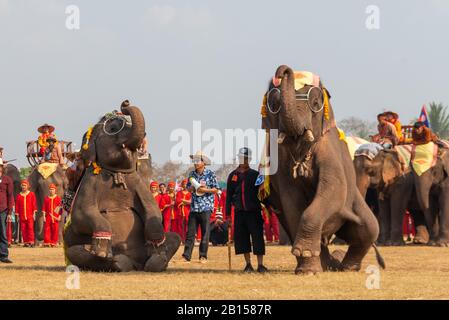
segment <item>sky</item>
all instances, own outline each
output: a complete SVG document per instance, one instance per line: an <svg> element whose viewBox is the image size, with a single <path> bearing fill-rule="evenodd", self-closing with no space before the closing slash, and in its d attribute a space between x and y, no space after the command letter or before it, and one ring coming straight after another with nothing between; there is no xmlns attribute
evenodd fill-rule
<svg viewBox="0 0 449 320"><path fill-rule="evenodd" d="M118 108L125 98L141 108L146 118L150 152L157 163L166 162L174 142L170 142L170 133L179 127L191 131L195 120L202 120L202 129L215 128L222 131L228 128L259 128L261 99L269 80L279 65L286 64L297 70L306 70L318 73L332 96L332 103L337 120L352 116L374 121L376 114L385 109L394 109L405 123L418 116L422 105L434 100L449 105L448 77L449 73L449 42L446 35L449 30L449 0L414 1L348 0L344 1L186 0L173 1L49 0L0 0L0 106L1 110L0 145L5 147L5 160L17 158L16 165L25 166L26 141L37 138L37 127L46 122L56 125L58 137L75 142L79 149L83 133L105 113ZM77 5L80 13L80 30L70 30L66 27L67 5ZM370 14L365 11L370 4L379 8L379 28L372 30L365 26Z"/></svg>

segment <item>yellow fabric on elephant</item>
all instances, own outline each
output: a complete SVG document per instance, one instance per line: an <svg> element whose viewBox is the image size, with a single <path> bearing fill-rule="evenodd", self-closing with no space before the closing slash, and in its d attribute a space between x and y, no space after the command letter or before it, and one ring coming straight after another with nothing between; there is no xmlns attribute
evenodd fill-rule
<svg viewBox="0 0 449 320"><path fill-rule="evenodd" d="M413 145L411 157L411 163L414 170L418 176L420 176L435 165L436 163L438 150L438 146L432 142L421 145Z"/></svg>
<svg viewBox="0 0 449 320"><path fill-rule="evenodd" d="M317 86L319 86L320 79L318 75L315 75L314 73L306 71L294 71L295 81L295 90L298 90L302 88L306 85Z"/></svg>
<svg viewBox="0 0 449 320"><path fill-rule="evenodd" d="M37 169L38 171L44 179L46 179L52 175L58 168L59 164L57 163L43 163L39 165Z"/></svg>

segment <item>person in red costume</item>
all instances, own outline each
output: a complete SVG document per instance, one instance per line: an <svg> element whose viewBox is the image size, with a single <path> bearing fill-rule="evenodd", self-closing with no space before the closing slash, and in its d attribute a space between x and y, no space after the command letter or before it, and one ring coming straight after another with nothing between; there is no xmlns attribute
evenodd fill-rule
<svg viewBox="0 0 449 320"><path fill-rule="evenodd" d="M30 186L28 180L23 180L21 183L21 187L22 191L17 195L16 200L16 211L19 215L21 225L21 229L23 241L25 247L33 247L35 239L34 236L34 223L35 215L37 212L36 197L34 193L29 190Z"/></svg>
<svg viewBox="0 0 449 320"><path fill-rule="evenodd" d="M162 196L161 195L159 192L159 186L157 181L152 181L150 185L150 190L155 200L158 207L160 208L160 204Z"/></svg>
<svg viewBox="0 0 449 320"><path fill-rule="evenodd" d="M186 189L187 183L187 178L181 182L181 190L176 194L175 207L175 218L172 222L172 231L178 233L181 237L183 244L185 241L187 230L188 222L188 218L190 211L191 197L191 193Z"/></svg>
<svg viewBox="0 0 449 320"><path fill-rule="evenodd" d="M50 247L55 247L58 241L59 226L59 222L61 219L61 198L56 194L57 190L56 186L52 183L49 187L50 196L45 197L44 200L43 212L44 214L44 246Z"/></svg>
<svg viewBox="0 0 449 320"><path fill-rule="evenodd" d="M268 243L277 242L279 242L279 223L278 219L276 215L271 209L266 207L262 204L262 210L264 221L264 225L266 241Z"/></svg>
<svg viewBox="0 0 449 320"><path fill-rule="evenodd" d="M167 186L167 192L162 195L160 206L161 208L164 228L164 232L169 232L170 230L171 224L171 220L174 219L175 193L175 183L173 182L169 182Z"/></svg>

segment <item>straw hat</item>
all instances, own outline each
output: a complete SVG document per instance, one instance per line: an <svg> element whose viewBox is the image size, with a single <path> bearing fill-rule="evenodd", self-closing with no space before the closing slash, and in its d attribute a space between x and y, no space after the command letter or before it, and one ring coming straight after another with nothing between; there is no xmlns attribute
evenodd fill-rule
<svg viewBox="0 0 449 320"><path fill-rule="evenodd" d="M199 150L194 155L190 155L190 158L193 160L200 160L204 162L206 166L211 164L211 162L209 158L203 151Z"/></svg>
<svg viewBox="0 0 449 320"><path fill-rule="evenodd" d="M50 133L51 133L55 131L55 127L51 125L47 124L45 124L43 125L38 128L38 132L41 133L45 132L44 131L44 128L48 128Z"/></svg>

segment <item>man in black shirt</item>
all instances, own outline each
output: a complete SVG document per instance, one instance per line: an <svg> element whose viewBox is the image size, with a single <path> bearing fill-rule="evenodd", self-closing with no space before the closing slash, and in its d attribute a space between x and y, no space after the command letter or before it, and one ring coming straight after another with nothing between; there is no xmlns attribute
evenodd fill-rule
<svg viewBox="0 0 449 320"><path fill-rule="evenodd" d="M258 188L255 184L258 176L258 171L251 169L249 165L251 158L251 150L245 147L240 149L238 154L239 162L238 168L231 172L227 181L227 191L226 212L231 212L231 207L234 206L234 237L235 251L237 255L244 254L246 265L244 272L250 272L254 271L251 262L250 254L251 252L251 242L252 240L253 253L257 256L258 264L257 271L261 273L268 272L267 268L263 264L263 257L265 254L265 244L263 236L263 221L260 202L258 198Z"/></svg>

